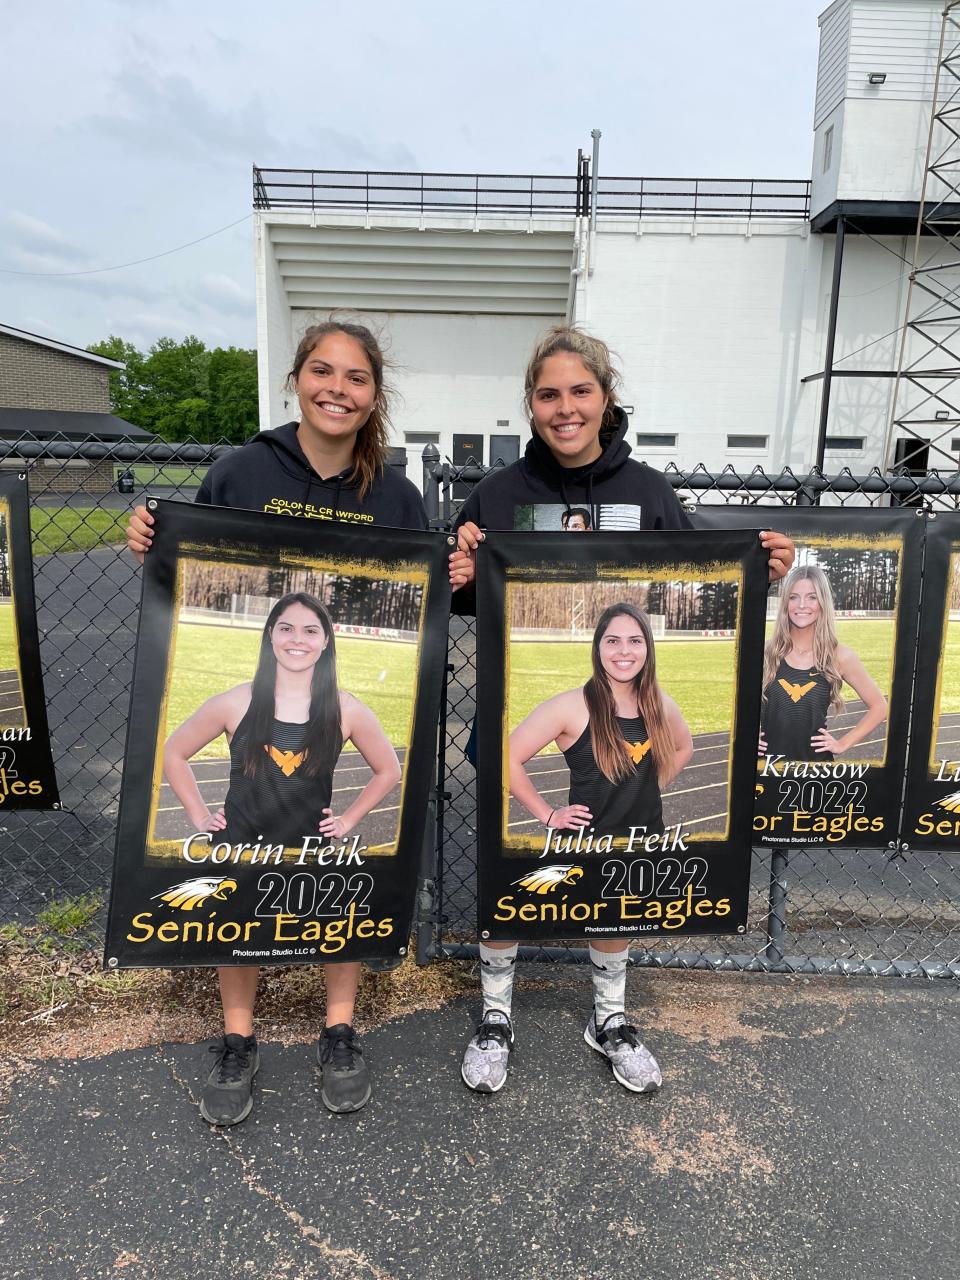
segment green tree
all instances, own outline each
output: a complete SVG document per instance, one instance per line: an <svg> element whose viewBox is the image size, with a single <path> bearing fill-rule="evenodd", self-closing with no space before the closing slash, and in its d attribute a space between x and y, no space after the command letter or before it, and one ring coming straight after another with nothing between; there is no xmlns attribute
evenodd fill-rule
<svg viewBox="0 0 960 1280"><path fill-rule="evenodd" d="M215 438L240 443L259 431L259 414L256 351L231 348L217 348L210 353L208 370L211 413L211 427Z"/></svg>
<svg viewBox="0 0 960 1280"><path fill-rule="evenodd" d="M144 393L144 381L143 377L144 357L133 345L112 334L106 340L91 344L87 348L90 352L125 364L125 369L109 371L110 408L112 412L127 421L142 426L148 425L142 419L141 412Z"/></svg>

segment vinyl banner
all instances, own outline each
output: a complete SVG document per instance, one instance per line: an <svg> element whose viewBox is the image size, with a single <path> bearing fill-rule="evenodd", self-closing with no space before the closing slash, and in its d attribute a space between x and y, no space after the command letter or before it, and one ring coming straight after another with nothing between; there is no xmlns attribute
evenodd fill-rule
<svg viewBox="0 0 960 1280"><path fill-rule="evenodd" d="M960 514L936 512L927 516L922 605L917 650L917 668L906 795L901 835L906 847L933 847L950 852L960 850Z"/></svg>
<svg viewBox="0 0 960 1280"><path fill-rule="evenodd" d="M479 927L483 939L531 940L738 932L746 924L767 558L755 533L644 532L598 533L575 537L568 533L488 533L478 553L477 663L478 673Z"/></svg>
<svg viewBox="0 0 960 1280"><path fill-rule="evenodd" d="M48 730L34 596L28 488L26 474L0 472L0 811L15 809L45 809L60 808Z"/></svg>
<svg viewBox="0 0 960 1280"><path fill-rule="evenodd" d="M916 509L725 507L700 507L693 517L698 526L718 529L763 524L792 536L797 546L796 564L786 579L771 586L763 660L761 733L759 738L754 836L756 844L870 848L891 847L897 838L905 764L923 549L923 520Z"/></svg>
<svg viewBox="0 0 960 1280"><path fill-rule="evenodd" d="M404 955L408 940L435 756L449 602L444 535L366 528L162 501L155 503L156 536L146 559L106 949L108 967L322 963Z"/></svg>

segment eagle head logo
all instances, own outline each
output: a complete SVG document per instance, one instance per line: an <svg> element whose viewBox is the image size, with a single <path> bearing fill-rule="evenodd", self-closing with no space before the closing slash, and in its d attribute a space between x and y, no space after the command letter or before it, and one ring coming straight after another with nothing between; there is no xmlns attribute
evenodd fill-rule
<svg viewBox="0 0 960 1280"><path fill-rule="evenodd" d="M201 906L211 899L223 901L239 887L237 881L227 877L198 877L180 883L153 897L163 901L171 907L189 911Z"/></svg>
<svg viewBox="0 0 960 1280"><path fill-rule="evenodd" d="M942 807L951 812L960 812L960 791L956 791L944 796L935 802L938 807Z"/></svg>
<svg viewBox="0 0 960 1280"><path fill-rule="evenodd" d="M553 891L561 884L572 885L584 875L584 868L571 864L560 864L537 868L521 877L513 883L533 893L546 894Z"/></svg>

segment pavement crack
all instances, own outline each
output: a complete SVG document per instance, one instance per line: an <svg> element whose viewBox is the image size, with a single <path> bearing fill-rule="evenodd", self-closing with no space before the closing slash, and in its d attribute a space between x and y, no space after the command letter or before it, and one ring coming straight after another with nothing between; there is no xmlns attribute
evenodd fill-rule
<svg viewBox="0 0 960 1280"><path fill-rule="evenodd" d="M325 1260L349 1268L345 1275L351 1278L363 1273L377 1280L396 1280L391 1274L381 1269L364 1254L354 1249L336 1247L322 1231L311 1223L296 1209L285 1202L281 1195L263 1184L256 1173L253 1160L238 1150L229 1131L209 1126L230 1157L238 1163L241 1169L241 1180L248 1189L272 1203L296 1228L304 1242L323 1256ZM195 1107L198 1103L192 1087L179 1072L175 1063L161 1052L160 1056L168 1068L175 1083L180 1086Z"/></svg>

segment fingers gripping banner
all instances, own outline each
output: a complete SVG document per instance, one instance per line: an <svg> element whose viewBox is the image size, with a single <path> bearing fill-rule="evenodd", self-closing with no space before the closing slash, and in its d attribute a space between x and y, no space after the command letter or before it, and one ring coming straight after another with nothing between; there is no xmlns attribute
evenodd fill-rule
<svg viewBox="0 0 960 1280"><path fill-rule="evenodd" d="M597 533L587 539L552 533L488 533L478 555L477 661L478 673L479 914L480 937L504 940L737 932L746 922L767 558L755 532L682 532Z"/></svg>
<svg viewBox="0 0 960 1280"><path fill-rule="evenodd" d="M49 738L34 597L28 488L26 474L0 473L0 810L60 808Z"/></svg>
<svg viewBox="0 0 960 1280"><path fill-rule="evenodd" d="M408 940L431 784L449 605L445 537L430 533L354 528L171 502L155 503L155 541L146 559L106 950L108 967L317 963L403 955Z"/></svg>
<svg viewBox="0 0 960 1280"><path fill-rule="evenodd" d="M917 650L917 667L904 817L901 831L904 848L938 848L946 852L960 852L960 515L953 513L930 513L927 518L922 602Z"/></svg>
<svg viewBox="0 0 960 1280"><path fill-rule="evenodd" d="M789 575L770 588L763 658L761 729L758 742L754 836L756 844L869 848L893 848L898 838L909 723L925 522L917 510L743 508L703 507L693 517L698 526L722 529L767 521L766 526L790 535L796 543L796 562Z"/></svg>

